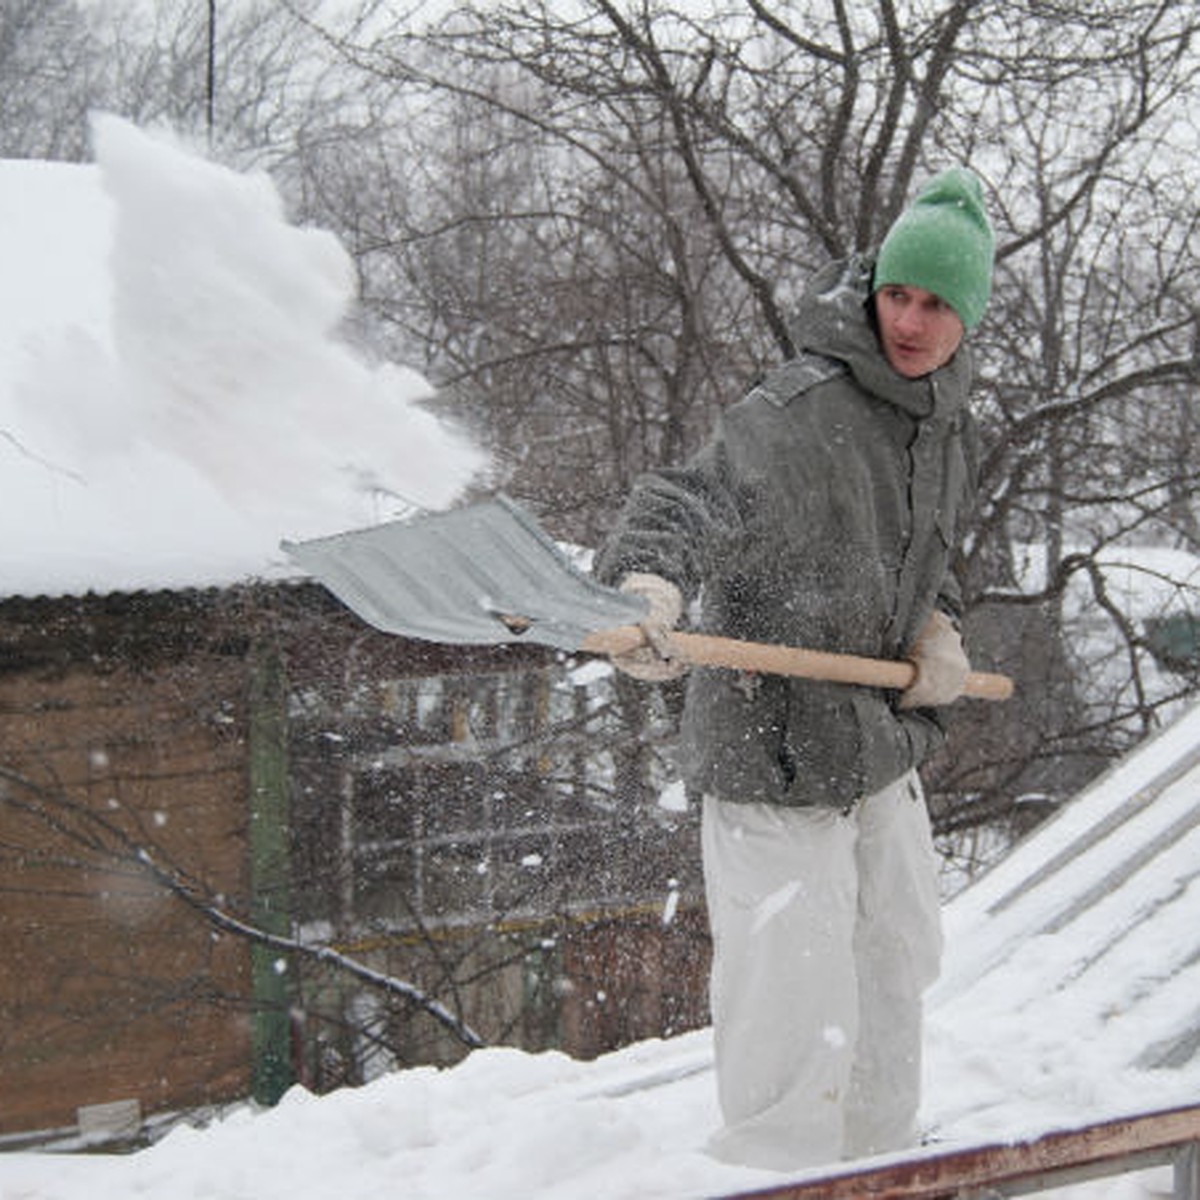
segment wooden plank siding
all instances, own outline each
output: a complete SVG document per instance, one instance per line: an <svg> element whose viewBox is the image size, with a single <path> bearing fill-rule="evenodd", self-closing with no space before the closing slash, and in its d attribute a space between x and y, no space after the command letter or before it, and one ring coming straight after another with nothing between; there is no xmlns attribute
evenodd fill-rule
<svg viewBox="0 0 1200 1200"><path fill-rule="evenodd" d="M47 678L5 677L0 685L0 763L45 789L46 799L28 795L67 836L54 839L42 819L0 808L0 842L4 847L0 940L3 980L0 984L0 1131L74 1125L78 1106L136 1097L145 1111L215 1102L244 1094L248 1064L247 947L199 929L195 918L145 876L97 851L89 812L156 846L163 857L234 895L245 891L244 744L241 734L240 673L236 663L209 663L200 702L193 666L165 666L150 675L76 665Z"/></svg>
<svg viewBox="0 0 1200 1200"><path fill-rule="evenodd" d="M147 1115L246 1097L263 1035L248 942L218 930L152 880L116 841L124 834L242 915L256 912L252 865L253 760L255 665L264 647L281 665L286 728L287 803L290 927L425 987L460 1009L491 1042L591 1056L635 1040L683 1031L706 1022L707 945L695 825L628 794L603 738L572 722L590 708L553 653L537 647L447 647L411 642L369 630L314 586L289 584L197 592L0 600L0 1135L74 1125L77 1108L133 1099ZM276 990L271 1053L277 1055L291 1021L296 1077L318 1089L361 1081L371 1069L348 1022L374 1012L390 1046L382 1067L457 1060L465 1051L417 1011L393 1005L292 955L279 958L289 986ZM596 754L613 774L612 797L594 795ZM663 906L679 898L678 914L664 924ZM276 1070L269 1091L287 1083Z"/></svg>

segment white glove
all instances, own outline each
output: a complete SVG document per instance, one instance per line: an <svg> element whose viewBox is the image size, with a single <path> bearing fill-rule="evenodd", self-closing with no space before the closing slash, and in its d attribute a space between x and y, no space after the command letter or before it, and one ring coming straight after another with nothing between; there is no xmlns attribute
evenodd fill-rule
<svg viewBox="0 0 1200 1200"><path fill-rule="evenodd" d="M632 651L612 656L612 665L634 678L648 682L662 682L679 678L688 670L687 664L666 657L666 636L679 621L683 607L682 593L674 584L658 575L647 573L631 573L622 580L619 590L646 598L651 610L640 624L648 643Z"/></svg>
<svg viewBox="0 0 1200 1200"><path fill-rule="evenodd" d="M964 651L961 636L947 615L939 610L934 610L918 635L907 657L915 664L917 671L914 682L901 694L899 708L934 707L948 704L962 695L970 665Z"/></svg>

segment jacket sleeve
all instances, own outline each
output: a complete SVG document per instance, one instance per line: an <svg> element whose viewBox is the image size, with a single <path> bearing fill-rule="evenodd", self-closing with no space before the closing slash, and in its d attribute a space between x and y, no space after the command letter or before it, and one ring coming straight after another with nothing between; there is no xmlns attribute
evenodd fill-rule
<svg viewBox="0 0 1200 1200"><path fill-rule="evenodd" d="M694 597L715 562L734 544L743 525L737 490L732 481L723 427L720 422L710 442L686 466L661 469L640 478L635 484L614 529L597 556L593 574L602 582L615 585L630 572L650 572L672 581L688 600Z"/></svg>
<svg viewBox="0 0 1200 1200"><path fill-rule="evenodd" d="M958 509L954 538L946 571L939 589L936 606L949 616L957 627L961 627L964 611L959 565L966 529L973 517L978 487L981 443L977 424L971 413L963 413L962 444L966 467L966 481L963 497Z"/></svg>

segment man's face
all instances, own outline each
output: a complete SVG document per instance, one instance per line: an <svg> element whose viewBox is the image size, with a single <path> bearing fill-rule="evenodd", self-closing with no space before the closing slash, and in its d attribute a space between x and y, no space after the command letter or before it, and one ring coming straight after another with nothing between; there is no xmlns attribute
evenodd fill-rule
<svg viewBox="0 0 1200 1200"><path fill-rule="evenodd" d="M921 288L905 285L886 284L875 293L876 312L882 347L888 363L901 375L911 379L926 375L948 362L958 349L964 334L963 324L954 309L934 294Z"/></svg>

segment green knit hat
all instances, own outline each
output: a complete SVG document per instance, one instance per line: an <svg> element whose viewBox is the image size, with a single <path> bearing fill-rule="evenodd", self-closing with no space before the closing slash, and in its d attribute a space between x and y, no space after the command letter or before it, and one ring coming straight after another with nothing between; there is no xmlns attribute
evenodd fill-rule
<svg viewBox="0 0 1200 1200"><path fill-rule="evenodd" d="M965 168L952 168L934 177L924 186L908 209L893 224L879 249L874 274L874 289L890 284L918 287L937 295L954 309L967 329L973 329L981 320L990 295L994 237L984 205L983 189L977 177Z"/></svg>

